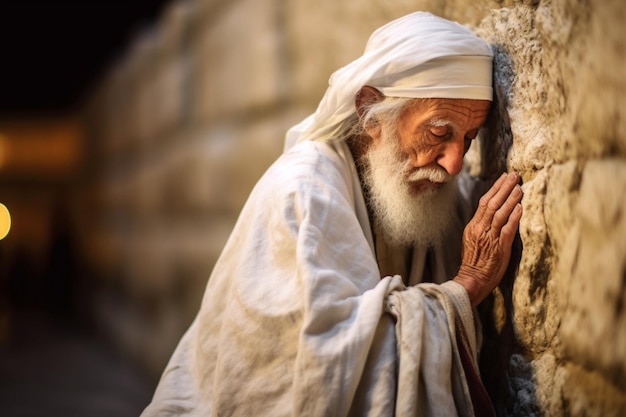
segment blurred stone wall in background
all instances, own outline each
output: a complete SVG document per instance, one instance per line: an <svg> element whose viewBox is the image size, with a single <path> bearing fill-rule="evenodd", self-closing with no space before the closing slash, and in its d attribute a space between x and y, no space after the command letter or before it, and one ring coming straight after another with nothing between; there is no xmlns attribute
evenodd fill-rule
<svg viewBox="0 0 626 417"><path fill-rule="evenodd" d="M202 0L172 2L156 25L132 42L123 58L106 74L85 110L91 142L92 178L84 192L83 243L99 286L94 303L99 323L118 344L158 377L180 337L194 317L210 272L253 184L281 152L286 129L314 110L324 92L331 73L360 54L370 33L385 22L415 10L427 10L471 26L494 45L496 101L489 132L467 158L474 174L491 177L503 169L521 172L525 193L519 256L498 293L481 308L486 317L483 374L500 415L601 416L626 415L626 131L626 35L626 3L619 0L593 1L558 0L550 1L372 0L366 3L355 0Z"/></svg>

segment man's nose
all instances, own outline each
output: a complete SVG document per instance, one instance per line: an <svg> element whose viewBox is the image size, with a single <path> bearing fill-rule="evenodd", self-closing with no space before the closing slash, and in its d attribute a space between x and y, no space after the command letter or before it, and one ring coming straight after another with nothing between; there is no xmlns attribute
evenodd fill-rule
<svg viewBox="0 0 626 417"><path fill-rule="evenodd" d="M447 142L439 155L437 159L437 164L446 170L451 175L456 175L461 172L463 165L463 159L465 152L465 143L463 137L462 139Z"/></svg>

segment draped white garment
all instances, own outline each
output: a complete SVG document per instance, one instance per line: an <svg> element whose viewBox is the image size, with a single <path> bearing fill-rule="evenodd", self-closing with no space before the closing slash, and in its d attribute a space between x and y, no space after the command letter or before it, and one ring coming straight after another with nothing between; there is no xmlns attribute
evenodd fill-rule
<svg viewBox="0 0 626 417"><path fill-rule="evenodd" d="M461 203L452 214L458 221L445 247L437 250L429 262L425 249L414 249L410 276L381 276L376 251L386 253L374 241L355 165L346 143L303 142L282 155L270 168L254 188L208 282L199 313L177 347L143 416L435 416L474 415L455 339L455 316L469 337L472 358L476 367L476 346L474 316L465 290L451 279L457 271L462 228L470 212L467 202L469 180L459 181ZM429 270L429 280L442 285L422 283L424 270Z"/></svg>

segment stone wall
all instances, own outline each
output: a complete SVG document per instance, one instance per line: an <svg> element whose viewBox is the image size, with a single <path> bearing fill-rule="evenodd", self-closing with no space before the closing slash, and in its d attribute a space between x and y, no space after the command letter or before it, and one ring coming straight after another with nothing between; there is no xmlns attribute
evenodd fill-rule
<svg viewBox="0 0 626 417"><path fill-rule="evenodd" d="M509 398L508 413L514 415L574 415L617 416L626 413L626 314L624 307L626 292L626 219L623 214L626 207L626 83L621 69L626 62L626 38L623 26L626 21L626 4L622 2L533 1L508 9L492 10L480 23L478 32L496 45L498 51L496 72L500 106L508 115L499 119L500 141L512 144L506 162L509 169L520 172L524 182L524 215L520 228L523 251L514 281L505 283L509 308L499 338L511 347L508 362L509 385L500 394ZM509 323L513 332L507 334L505 327Z"/></svg>
<svg viewBox="0 0 626 417"><path fill-rule="evenodd" d="M84 111L93 141L93 182L85 197L85 212L91 226L83 236L100 289L94 302L100 323L123 349L142 362L155 376L159 374L182 333L193 318L212 267L253 184L281 151L285 130L313 110L324 92L329 74L360 54L371 31L389 20L415 10L428 10L473 27L496 48L496 100L488 134L467 160L474 174L490 177L503 169L519 171L525 185L524 213L514 261L497 294L480 308L486 320L482 371L500 415L615 416L626 414L626 215L626 82L623 77L626 60L626 4L619 0L593 1L556 0L548 1L373 0L365 4L356 0L200 0L193 2L173 2L150 31L140 34L99 85Z"/></svg>

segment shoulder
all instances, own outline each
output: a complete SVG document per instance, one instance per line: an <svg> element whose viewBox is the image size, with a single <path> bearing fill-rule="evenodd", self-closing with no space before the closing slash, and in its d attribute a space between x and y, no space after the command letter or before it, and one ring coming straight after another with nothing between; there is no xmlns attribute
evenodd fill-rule
<svg viewBox="0 0 626 417"><path fill-rule="evenodd" d="M261 187L269 186L276 191L281 190L288 192L297 190L301 192L311 189L328 188L337 188L344 193L352 181L351 159L347 159L342 144L334 144L312 141L305 141L293 147L279 157L275 163L269 168L259 183Z"/></svg>
<svg viewBox="0 0 626 417"><path fill-rule="evenodd" d="M289 170L295 173L301 172L306 173L313 172L329 170L340 171L347 170L345 158L342 158L340 151L342 147L341 144L337 144L314 141L305 141L291 148L280 157L272 167L279 170Z"/></svg>
<svg viewBox="0 0 626 417"><path fill-rule="evenodd" d="M287 223L294 227L306 219L318 223L330 218L337 219L355 216L355 193L361 191L355 189L358 185L358 175L355 179L353 162L350 155L345 154L347 146L341 143L335 144L308 141L298 144L280 156L263 175L252 191L244 208L244 217L262 219L273 224Z"/></svg>

